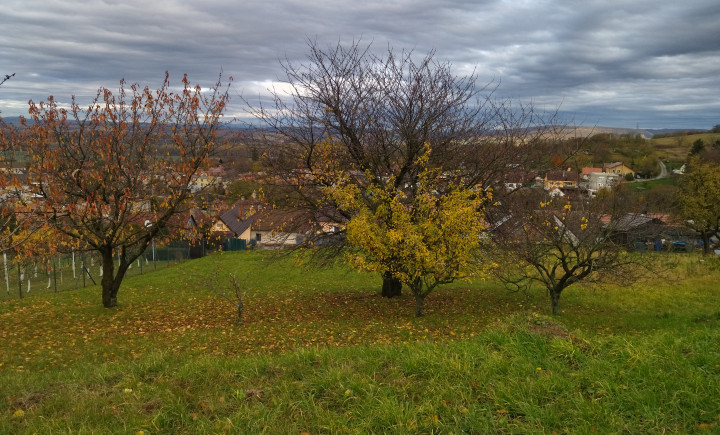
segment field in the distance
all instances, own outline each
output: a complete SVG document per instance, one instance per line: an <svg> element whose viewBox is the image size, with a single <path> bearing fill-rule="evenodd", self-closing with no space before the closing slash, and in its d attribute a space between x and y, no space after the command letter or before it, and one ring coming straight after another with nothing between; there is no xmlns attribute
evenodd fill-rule
<svg viewBox="0 0 720 435"><path fill-rule="evenodd" d="M674 280L599 289L570 288L563 298L564 315L550 319L548 298L540 290L526 296L508 292L491 282L456 283L429 296L424 318L414 318L412 298L384 299L377 294L379 278L338 267L316 270L300 267L287 258L274 261L258 251L207 257L127 280L120 292L118 310L103 310L98 287L29 297L0 303L0 401L0 433L353 433L386 432L501 433L720 432L720 289L716 284L720 274L718 259L679 255ZM234 325L234 308L215 293L228 290L227 275L233 271L243 283L245 308L244 325Z"/></svg>
<svg viewBox="0 0 720 435"><path fill-rule="evenodd" d="M692 148L693 143L698 140L702 140L708 148L711 144L720 139L720 133L699 133L684 136L670 137L654 138L650 141L657 152L659 157L665 161L674 162L684 162L687 158L688 154Z"/></svg>

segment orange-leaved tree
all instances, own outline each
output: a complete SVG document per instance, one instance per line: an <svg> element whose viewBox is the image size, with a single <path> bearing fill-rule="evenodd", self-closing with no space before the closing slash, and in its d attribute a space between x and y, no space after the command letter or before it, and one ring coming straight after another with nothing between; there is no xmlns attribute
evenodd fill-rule
<svg viewBox="0 0 720 435"><path fill-rule="evenodd" d="M24 160L24 145L27 141L27 131L20 126L9 124L0 119L0 251L5 252L17 248L28 236L32 235L33 231L42 226L43 221L30 213L31 207L30 201L32 194L28 192L25 171L27 164Z"/></svg>
<svg viewBox="0 0 720 435"><path fill-rule="evenodd" d="M221 76L215 86L207 89L192 85L185 75L178 91L172 91L168 73L162 85L157 91L121 82L117 94L101 87L91 104L84 108L74 99L66 109L52 97L38 104L30 102L30 120L24 123L31 133L27 146L30 159L29 182L36 200L35 213L44 216L57 230L75 240L79 246L99 252L102 259L102 303L107 308L117 306L117 294L128 267L147 249L153 239L166 234L173 217L192 206L193 189L196 176L220 146L222 138L218 133L229 97L228 91L232 77L226 83Z"/></svg>
<svg viewBox="0 0 720 435"><path fill-rule="evenodd" d="M21 126L14 125L6 122L0 117L0 252L5 253L12 250L17 251L22 243L43 225L43 220L29 213L29 194L25 180L25 171L27 164L24 159L24 145L27 140L27 131ZM16 74L5 75L0 82L0 86Z"/></svg>

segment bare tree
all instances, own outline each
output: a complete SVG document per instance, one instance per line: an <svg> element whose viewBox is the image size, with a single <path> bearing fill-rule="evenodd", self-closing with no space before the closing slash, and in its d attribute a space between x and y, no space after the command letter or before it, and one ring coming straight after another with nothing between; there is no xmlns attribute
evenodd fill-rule
<svg viewBox="0 0 720 435"><path fill-rule="evenodd" d="M219 272L214 275L213 279L208 282L206 277L202 278L206 281L202 283L198 283L198 285L205 285L214 293L219 296L231 305L235 307L236 311L236 317L235 322L237 325L241 325L244 311L243 292L240 282L235 273L230 273L228 279L232 292L228 293L222 289L223 285L219 282L219 278L223 276L220 266L217 271Z"/></svg>
<svg viewBox="0 0 720 435"><path fill-rule="evenodd" d="M429 165L468 187L489 188L502 185L510 168L521 168L529 173L547 154L540 147L556 136L553 114L543 117L530 106L517 105L495 97L495 83L479 84L475 73L465 76L454 75L450 64L437 60L434 50L423 56L411 51L396 51L390 48L379 54L360 42L323 47L315 41L308 41L309 53L305 63L283 62L287 92L273 91L273 103L250 109L268 127L257 136L265 146L265 164L269 171L269 182L286 188L289 205L323 211L332 219L352 217L323 194L323 189L340 181L354 183L362 190L370 186L385 188L388 183L412 196L419 174L418 159L427 145L434 150ZM400 295L400 282L391 274L390 264L383 275L383 296ZM367 206L372 210L379 205L366 195ZM342 246L344 235L341 231L336 234Z"/></svg>
<svg viewBox="0 0 720 435"><path fill-rule="evenodd" d="M548 292L551 301L552 313L556 315L560 313L560 296L566 289L578 283L595 284L613 282L628 285L648 276L649 271L659 271L654 257L631 252L627 235L631 232L644 240L652 240L660 230L659 223L645 215L626 213L620 208L603 208L598 205L608 205L599 201L589 206L585 201L570 202L564 199L544 201L516 201L509 209L510 213L493 228L493 235L496 242L493 254L501 266L494 272L508 287L525 290L533 283L540 283Z"/></svg>

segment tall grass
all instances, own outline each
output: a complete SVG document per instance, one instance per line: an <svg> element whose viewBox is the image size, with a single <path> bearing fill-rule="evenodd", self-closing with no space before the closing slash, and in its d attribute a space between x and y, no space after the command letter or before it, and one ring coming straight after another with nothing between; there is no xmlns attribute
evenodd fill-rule
<svg viewBox="0 0 720 435"><path fill-rule="evenodd" d="M259 253L233 253L189 262L166 270L128 279L117 310L102 310L97 287L0 303L0 397L6 405L0 412L0 433L382 433L683 433L720 432L720 290L715 284L720 274L717 259L678 254L673 280L661 279L634 287L570 288L563 300L563 316L548 318L549 302L544 293L511 294L491 282L458 283L430 296L426 317L414 319L411 297L387 300L377 296L379 278L340 267L317 270L300 267L287 258L275 262ZM243 325L235 325L233 309L216 296L230 271L243 279L246 314Z"/></svg>

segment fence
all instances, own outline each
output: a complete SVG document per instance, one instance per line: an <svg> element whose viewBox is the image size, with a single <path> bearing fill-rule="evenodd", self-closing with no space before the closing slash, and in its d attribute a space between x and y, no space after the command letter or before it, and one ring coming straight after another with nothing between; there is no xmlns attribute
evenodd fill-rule
<svg viewBox="0 0 720 435"><path fill-rule="evenodd" d="M73 289L99 284L102 277L102 269L99 255L86 253L75 253L72 254L39 259L26 260L21 262L16 262L5 254L2 259L3 265L4 291L0 291L0 299L21 298L31 293L54 292ZM160 260L157 256L155 261L145 253L132 264L126 275L131 276L143 274L176 261Z"/></svg>
<svg viewBox="0 0 720 435"><path fill-rule="evenodd" d="M222 243L222 247L223 251L240 251L250 249L255 249L257 243L255 239L251 239L249 243L246 240L237 238L228 238Z"/></svg>
<svg viewBox="0 0 720 435"><path fill-rule="evenodd" d="M72 252L74 253L25 260L19 262L14 260L10 254L2 254L0 267L4 272L0 286L0 300L22 298L30 294L56 292L81 288L92 285L99 285L102 278L102 264L99 254L95 252ZM131 266L126 273L126 277L141 275L190 259L200 258L219 249L230 251L252 249L255 244L248 245L242 239L226 239L223 244L193 243L182 241L174 241L162 246L151 245Z"/></svg>

